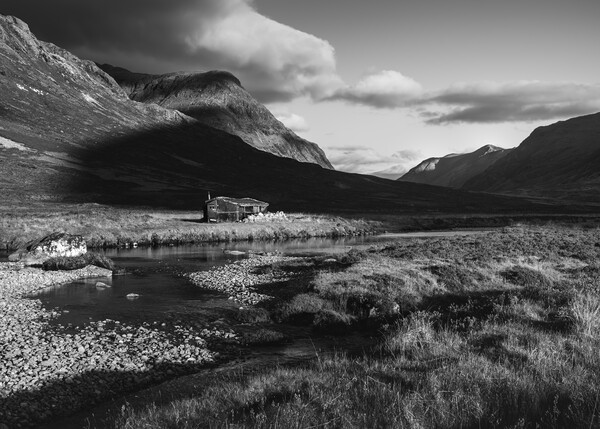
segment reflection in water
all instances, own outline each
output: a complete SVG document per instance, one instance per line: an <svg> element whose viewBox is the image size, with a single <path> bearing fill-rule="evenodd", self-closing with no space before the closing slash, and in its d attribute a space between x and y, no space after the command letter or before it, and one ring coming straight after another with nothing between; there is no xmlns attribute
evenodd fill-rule
<svg viewBox="0 0 600 429"><path fill-rule="evenodd" d="M231 322L238 306L222 294L205 290L193 285L179 274L186 272L206 270L247 256L247 251L264 252L280 252L288 255L344 253L352 246L395 240L416 235L391 234L380 236L328 239L293 240L280 242L246 242L192 245L172 247L122 249L111 249L104 252L120 266L125 268L131 273L109 279L88 279L46 289L37 295L47 308L58 308L69 311L61 315L55 323L81 325L93 320L113 319L133 325L143 322L160 322L171 315L180 316L186 314L186 322L202 327L212 323L223 323L224 318ZM257 364L273 366L290 362L300 362L315 356L323 356L337 349L360 354L374 343L374 339L358 333L335 337L325 336L312 337L310 328L279 325L275 329L290 335L292 342L277 346L256 346L247 348L230 362L229 368L251 368ZM67 421L60 421L50 427L64 429L88 427L90 421L104 422L104 417L120 407L110 408L115 404L124 404L133 399L145 403L136 395L118 399L89 410L85 410ZM182 397L197 390L198 384L193 377L184 377L176 380L176 390ZM156 387L154 393L161 397L163 385L167 394L172 395L168 383ZM128 293L136 293L140 295L138 299L131 301L125 298ZM242 255L226 254L224 250L236 250L246 252ZM417 237L436 237L441 233L421 233ZM95 287L99 280L111 286L106 288ZM241 331L256 328L238 325L237 330ZM203 377L202 371L198 376Z"/></svg>
<svg viewBox="0 0 600 429"><path fill-rule="evenodd" d="M208 243L192 245L135 248L131 249L107 249L103 253L114 260L118 266L126 268L129 274L106 279L88 279L45 289L35 296L48 308L59 308L67 311L57 319L55 323L80 325L88 322L109 319L127 322L160 321L172 314L193 314L199 322L213 320L223 317L224 312L235 310L238 306L221 293L205 290L193 285L180 275L184 273L205 270L248 256L248 252L278 252L288 255L298 255L344 253L354 246L411 237L434 237L444 235L462 235L480 233L484 231L453 231L449 232L434 232L341 238L313 238L302 240L243 242L225 243ZM126 296L131 293L140 294L139 299L127 300ZM95 287L99 280L112 286L107 288ZM244 253L240 255L233 255L225 252L234 250Z"/></svg>

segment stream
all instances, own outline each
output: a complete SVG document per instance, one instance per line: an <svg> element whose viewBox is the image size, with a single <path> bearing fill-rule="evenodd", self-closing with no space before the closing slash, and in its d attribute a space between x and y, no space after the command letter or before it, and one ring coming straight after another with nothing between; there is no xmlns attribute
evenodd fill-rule
<svg viewBox="0 0 600 429"><path fill-rule="evenodd" d="M144 321L159 321L169 314L194 314L200 322L219 319L224 313L237 310L239 306L231 301L222 293L205 290L191 284L182 274L197 271L203 271L248 257L249 252L275 252L288 256L327 255L345 253L353 247L411 238L430 238L448 236L481 234L489 230L457 230L445 231L381 234L382 235L335 238L314 238L298 240L219 243L157 247L107 249L100 252L113 260L118 266L127 270L128 274L101 280L113 286L109 288L96 288L97 279L85 279L62 285L46 288L35 295L47 309L58 309L63 313L52 323L77 326L94 321L109 319L132 323ZM131 293L140 295L136 300L125 299ZM244 252L238 255L227 252Z"/></svg>
<svg viewBox="0 0 600 429"><path fill-rule="evenodd" d="M289 256L327 255L345 253L351 248L403 239L482 234L490 230L462 230L455 231L387 234L333 239L327 238L315 238L300 240L253 242L216 243L153 248L109 249L101 251L120 267L126 269L127 274L115 276L111 279L87 279L44 289L32 297L40 300L45 308L59 310L60 315L51 322L76 329L90 322L109 319L137 326L143 322L158 323L169 318L193 320L199 326L218 326L236 331L252 329L252 326L242 326L234 317L240 307L223 293L203 289L190 283L182 274L197 271L206 270L248 257L249 252L275 252ZM313 336L309 328L283 325L270 325L269 329L283 332L290 340L283 344L245 348L236 355L232 355L216 368L168 381L140 392L120 396L47 426L53 428L103 427L101 422L124 403L142 406L152 398L167 398L192 394L204 377L209 377L217 371L253 368L304 361L337 350L360 353L376 340L357 333L341 336ZM95 287L98 280L110 283L109 289ZM140 295L137 299L128 299L127 295L132 293Z"/></svg>

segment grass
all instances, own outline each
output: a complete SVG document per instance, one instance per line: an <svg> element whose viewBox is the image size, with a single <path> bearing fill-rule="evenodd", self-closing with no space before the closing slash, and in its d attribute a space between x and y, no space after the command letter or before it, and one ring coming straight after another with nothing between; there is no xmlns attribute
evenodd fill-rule
<svg viewBox="0 0 600 429"><path fill-rule="evenodd" d="M155 427L174 428L216 427L272 428L283 427L361 428L380 427L407 428L588 428L600 426L600 311L599 228L557 227L508 228L482 236L405 241L370 249L355 257L350 265L315 271L311 289L291 298L283 311L288 317L303 313L349 325L364 320L377 321L376 327L381 334L378 346L358 357L339 354L319 358L305 365L272 368L250 374L229 374L191 398L139 409L125 408L114 426L131 429Z"/></svg>
<svg viewBox="0 0 600 429"><path fill-rule="evenodd" d="M57 231L61 231L84 236L88 246L94 248L139 245L154 245L213 242L264 240L318 237L331 237L370 233L374 231L376 223L357 219L351 220L333 216L293 213L288 215L288 222L240 223L206 224L202 222L201 212L133 209L87 204L85 205L63 205L24 209L12 209L6 212L0 212L0 247L7 249L16 249L29 241L36 239Z"/></svg>

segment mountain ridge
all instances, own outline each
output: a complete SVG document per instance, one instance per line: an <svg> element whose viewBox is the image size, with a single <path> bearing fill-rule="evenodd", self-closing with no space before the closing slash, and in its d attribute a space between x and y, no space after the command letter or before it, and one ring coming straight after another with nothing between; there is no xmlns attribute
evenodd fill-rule
<svg viewBox="0 0 600 429"><path fill-rule="evenodd" d="M453 153L440 157L434 157L426 159L411 169L397 180L401 181L456 188L462 187L466 181L482 172L509 153L512 149L506 149L488 144L470 153L458 154Z"/></svg>
<svg viewBox="0 0 600 429"><path fill-rule="evenodd" d="M562 208L523 199L490 195L417 184L391 181L369 176L341 172L279 156L255 149L236 136L206 125L178 111L132 101L115 81L90 61L81 60L68 52L36 39L25 24L16 18L0 16L0 166L0 206L8 210L38 204L46 206L63 203L98 203L148 207L201 209L208 193L238 197L249 196L269 202L273 209L309 212L348 213L507 213L539 211L551 212Z"/></svg>
<svg viewBox="0 0 600 429"><path fill-rule="evenodd" d="M600 112L573 118L537 128L516 148L512 152L482 173L469 179L464 185L463 189L518 195L542 196L570 200L581 200L600 201Z"/></svg>
<svg viewBox="0 0 600 429"><path fill-rule="evenodd" d="M177 110L200 121L205 124L238 136L247 143L256 148L270 153L304 162L313 162L325 168L334 169L325 154L319 146L300 137L283 125L267 108L252 97L243 87L239 79L227 71L187 72L176 72L158 75L131 72L126 69L106 64L98 66L112 76L132 100L144 103L153 103L171 109Z"/></svg>

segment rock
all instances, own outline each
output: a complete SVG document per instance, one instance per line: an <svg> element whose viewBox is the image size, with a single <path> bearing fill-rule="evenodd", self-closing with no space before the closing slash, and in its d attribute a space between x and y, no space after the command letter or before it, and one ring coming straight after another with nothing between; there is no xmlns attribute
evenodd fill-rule
<svg viewBox="0 0 600 429"><path fill-rule="evenodd" d="M226 254L235 255L244 255L245 253L246 252L235 250L224 250L225 255Z"/></svg>
<svg viewBox="0 0 600 429"><path fill-rule="evenodd" d="M112 286L106 283L102 282L98 281L100 282L96 282L95 286L97 287L95 288L102 289L109 288Z"/></svg>
<svg viewBox="0 0 600 429"><path fill-rule="evenodd" d="M41 264L46 260L53 257L65 256L69 257L80 256L87 253L87 246L85 241L82 236L56 232L37 240L30 242L9 256L9 261L13 262L18 261L24 262L27 265Z"/></svg>
<svg viewBox="0 0 600 429"><path fill-rule="evenodd" d="M126 298L130 300L134 300L139 298L140 296L139 294L135 293L130 293L126 295Z"/></svg>
<svg viewBox="0 0 600 429"><path fill-rule="evenodd" d="M87 253L87 246L85 241L82 236L63 233L53 233L32 244L29 248L29 252L36 254L43 254L50 257L65 256L71 257L76 256L80 256Z"/></svg>

